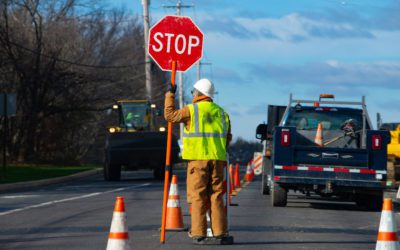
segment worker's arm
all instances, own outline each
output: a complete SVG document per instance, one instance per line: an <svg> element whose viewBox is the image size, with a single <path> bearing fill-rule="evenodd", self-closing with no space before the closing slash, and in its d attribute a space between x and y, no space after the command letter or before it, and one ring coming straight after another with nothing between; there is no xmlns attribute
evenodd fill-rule
<svg viewBox="0 0 400 250"><path fill-rule="evenodd" d="M165 119L169 122L176 123L186 122L190 120L190 113L189 108L185 106L181 109L176 110L175 105L175 94L171 93L172 92L167 92L165 95L164 115Z"/></svg>

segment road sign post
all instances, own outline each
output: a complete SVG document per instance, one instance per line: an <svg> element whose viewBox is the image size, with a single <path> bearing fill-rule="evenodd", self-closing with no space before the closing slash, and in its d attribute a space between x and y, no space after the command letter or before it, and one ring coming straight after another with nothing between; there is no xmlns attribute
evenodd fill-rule
<svg viewBox="0 0 400 250"><path fill-rule="evenodd" d="M172 130L173 126L172 122L168 122L168 126L167 143L166 157L164 187L163 201L162 218L161 233L160 242L163 243L165 242L165 233L167 210L167 204L169 192L169 185L170 173L172 169L171 164L171 154L172 134ZM175 86L176 66L176 61L173 61L172 64L171 81L171 85Z"/></svg>
<svg viewBox="0 0 400 250"><path fill-rule="evenodd" d="M8 117L10 116L14 116L16 113L16 94L14 93L0 93L0 116L4 116L3 135L3 169L1 177L5 180L6 176L7 166L7 148L8 126Z"/></svg>
<svg viewBox="0 0 400 250"><path fill-rule="evenodd" d="M201 59L202 55L203 41L203 34L193 21L189 17L181 16L174 16L170 15L164 17L149 30L148 49L149 54L162 70L167 71L171 71L171 84L175 87L175 77L176 71L185 72L194 64ZM165 244L165 233L166 217L169 183L169 179L171 168L171 154L172 132L172 123L168 122L168 129L166 160L162 217L160 242Z"/></svg>

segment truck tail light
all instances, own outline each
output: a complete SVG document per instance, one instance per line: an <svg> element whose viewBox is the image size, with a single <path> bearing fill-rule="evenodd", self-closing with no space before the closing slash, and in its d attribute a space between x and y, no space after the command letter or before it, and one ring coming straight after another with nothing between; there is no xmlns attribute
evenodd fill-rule
<svg viewBox="0 0 400 250"><path fill-rule="evenodd" d="M373 135L371 136L372 140L372 149L375 150L381 150L382 146L382 139L381 135Z"/></svg>
<svg viewBox="0 0 400 250"><path fill-rule="evenodd" d="M290 130L288 129L282 129L281 134L281 146L289 146L290 144Z"/></svg>

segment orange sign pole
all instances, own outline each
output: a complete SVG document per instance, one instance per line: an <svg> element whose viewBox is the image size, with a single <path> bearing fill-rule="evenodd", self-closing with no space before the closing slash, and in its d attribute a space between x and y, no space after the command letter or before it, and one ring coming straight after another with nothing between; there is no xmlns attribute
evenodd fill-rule
<svg viewBox="0 0 400 250"><path fill-rule="evenodd" d="M164 190L163 200L162 215L162 221L161 230L160 241L163 245L165 242L165 234L167 206L168 197L169 189L169 180L171 169L171 156L172 134L172 127L173 127L171 122L168 122L167 148L166 153L166 162L165 171ZM177 62L173 60L172 64L171 83L174 87L175 85L176 67Z"/></svg>

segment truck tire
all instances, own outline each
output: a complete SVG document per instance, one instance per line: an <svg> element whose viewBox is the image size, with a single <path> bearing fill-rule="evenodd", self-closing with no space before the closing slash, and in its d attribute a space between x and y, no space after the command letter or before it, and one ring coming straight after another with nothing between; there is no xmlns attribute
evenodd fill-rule
<svg viewBox="0 0 400 250"><path fill-rule="evenodd" d="M121 176L121 166L119 165L114 164L110 164L109 160L107 159L106 158L104 165L104 179L107 181L119 181Z"/></svg>
<svg viewBox="0 0 400 250"><path fill-rule="evenodd" d="M282 187L278 184L274 182L272 182L271 189L271 196L272 206L275 207L283 207L287 205L287 191Z"/></svg>
<svg viewBox="0 0 400 250"><path fill-rule="evenodd" d="M266 157L263 158L263 163L262 168L263 166L262 173L262 178L261 193L264 195L269 195L270 193L271 187L270 177L269 177L271 173L271 167L272 163L271 160Z"/></svg>
<svg viewBox="0 0 400 250"><path fill-rule="evenodd" d="M165 172L164 163L161 164L161 165L154 167L153 171L153 175L154 179L159 180L164 180L165 176Z"/></svg>
<svg viewBox="0 0 400 250"><path fill-rule="evenodd" d="M263 195L269 195L270 193L270 188L268 179L268 175L263 172L262 175L262 179L261 190Z"/></svg>
<svg viewBox="0 0 400 250"><path fill-rule="evenodd" d="M358 206L365 207L367 210L372 211L381 211L382 207L383 199L383 191L378 191L380 192L374 192L370 194L359 194L355 197L355 201Z"/></svg>

